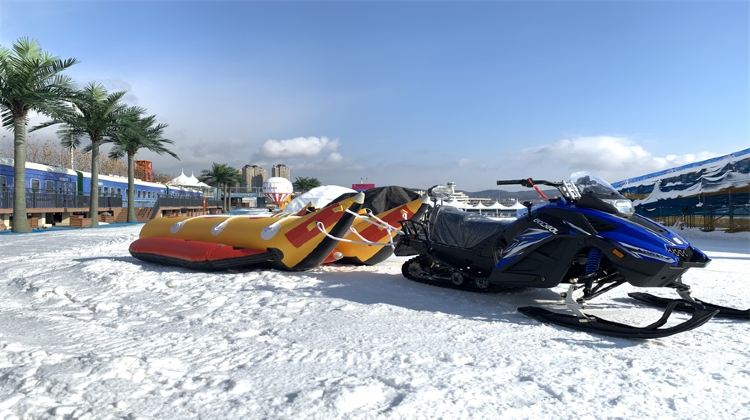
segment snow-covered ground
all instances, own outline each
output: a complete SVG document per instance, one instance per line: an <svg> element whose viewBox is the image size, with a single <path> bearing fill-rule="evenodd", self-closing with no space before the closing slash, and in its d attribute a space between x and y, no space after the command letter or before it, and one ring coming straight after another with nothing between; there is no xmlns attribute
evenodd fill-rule
<svg viewBox="0 0 750 420"><path fill-rule="evenodd" d="M546 418L613 417L748 418L750 414L750 323L714 320L699 329L676 336L647 342L605 338L544 325L516 313L516 306L554 301L559 290L535 290L489 295L453 291L410 282L400 276L401 259L393 258L376 267L325 267L304 273L256 272L200 273L148 264L133 259L126 250L141 226L132 226L23 235L0 235L0 419L61 417L84 418L227 418L459 418ZM700 298L749 308L750 236L741 234L687 232L686 236L715 259L707 269L690 271L685 277ZM658 317L658 311L634 305L623 288L592 302L589 310L612 318L646 324Z"/></svg>

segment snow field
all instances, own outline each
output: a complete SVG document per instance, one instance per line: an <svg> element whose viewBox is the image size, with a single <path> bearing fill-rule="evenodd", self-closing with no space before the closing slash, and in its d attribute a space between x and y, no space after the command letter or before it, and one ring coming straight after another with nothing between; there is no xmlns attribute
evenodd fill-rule
<svg viewBox="0 0 750 420"><path fill-rule="evenodd" d="M541 324L514 311L517 306L556 303L560 289L527 290L487 295L437 288L408 281L400 275L401 258L392 258L376 267L323 267L304 273L269 271L202 273L144 263L130 257L126 248L137 236L140 225L26 235L0 235L0 418L342 418L538 418L542 417L585 418L621 417L750 418L750 323L717 320L689 333L649 342L604 338ZM684 281L694 286L696 296L718 303L750 308L747 285L750 268L750 237L717 233L680 232L714 259L709 268L689 271ZM618 320L647 324L658 318L659 311L639 306L626 295L631 288L623 287L593 301L586 310Z"/></svg>

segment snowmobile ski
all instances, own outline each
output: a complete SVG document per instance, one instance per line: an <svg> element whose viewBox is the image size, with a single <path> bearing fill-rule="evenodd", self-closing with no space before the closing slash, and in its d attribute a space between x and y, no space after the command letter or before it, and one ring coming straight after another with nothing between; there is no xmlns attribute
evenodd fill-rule
<svg viewBox="0 0 750 420"><path fill-rule="evenodd" d="M655 307L666 307L672 303L676 303L675 310L683 312L689 312L694 305L686 299L673 299L660 297L647 293L637 292L629 293L630 297ZM703 306L706 310L713 311L718 311L716 317L720 318L746 320L750 320L750 309L743 310L739 309L722 306L709 303L693 298L694 301Z"/></svg>
<svg viewBox="0 0 750 420"><path fill-rule="evenodd" d="M687 321L671 327L661 328L667 321L677 305L677 301L668 305L660 319L646 327L637 327L608 320L589 314L582 317L554 312L540 307L518 307L519 312L542 322L549 323L585 332L622 338L637 339L647 339L662 338L694 329L706 323L717 314L717 310L711 311L692 306L692 317Z"/></svg>

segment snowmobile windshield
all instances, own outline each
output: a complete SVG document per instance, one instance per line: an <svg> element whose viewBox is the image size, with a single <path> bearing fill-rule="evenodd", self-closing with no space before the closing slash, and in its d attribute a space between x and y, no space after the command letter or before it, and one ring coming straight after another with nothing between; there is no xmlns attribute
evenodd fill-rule
<svg viewBox="0 0 750 420"><path fill-rule="evenodd" d="M575 172L570 176L570 180L578 189L582 197L578 201L578 205L585 207L590 207L628 217L634 213L634 208L631 201L623 196L613 187L608 182L597 176L588 172Z"/></svg>

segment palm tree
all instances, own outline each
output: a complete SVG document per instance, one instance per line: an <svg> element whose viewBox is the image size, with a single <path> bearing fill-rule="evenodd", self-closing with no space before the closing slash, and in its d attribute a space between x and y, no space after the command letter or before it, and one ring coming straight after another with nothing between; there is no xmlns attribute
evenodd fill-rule
<svg viewBox="0 0 750 420"><path fill-rule="evenodd" d="M311 177L296 177L293 183L294 189L298 191L303 193L308 191L321 185L321 182L317 178Z"/></svg>
<svg viewBox="0 0 750 420"><path fill-rule="evenodd" d="M63 109L72 89L72 82L69 77L60 73L76 63L75 58L61 59L41 50L37 42L24 38L17 40L10 50L0 46L0 113L2 117L2 125L14 131L14 149L13 232L30 232L27 217L25 183L26 141L28 114L31 110L49 115Z"/></svg>
<svg viewBox="0 0 750 420"><path fill-rule="evenodd" d="M98 182L99 160L99 149L102 144L110 141L113 134L118 128L121 119L126 110L126 106L121 101L126 92L122 91L110 93L99 83L91 82L82 89L75 92L70 99L73 107L65 111L52 114L53 120L34 127L31 131L57 124L63 124L58 133L64 146L70 148L78 147L83 137L88 137L91 143L85 148L91 151L91 179L89 216L91 220L91 227L96 227L98 223L98 203L99 189Z"/></svg>
<svg viewBox="0 0 750 420"><path fill-rule="evenodd" d="M179 159L176 154L169 150L166 145L174 144L172 140L163 138L163 132L167 124L156 123L156 115L142 116L145 112L141 107L130 107L125 112L120 121L119 127L111 136L114 146L108 156L113 159L119 159L126 156L128 168L128 199L127 222L137 222L135 211L134 177L134 157L139 150L144 149L160 154L168 154Z"/></svg>
<svg viewBox="0 0 750 420"><path fill-rule="evenodd" d="M222 191L224 212L229 211L229 187L240 182L241 177L238 170L227 165L213 162L211 169L203 170L200 177L199 177L201 181L218 188Z"/></svg>

